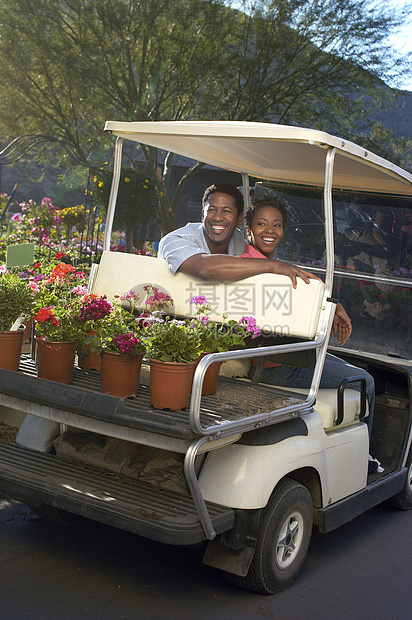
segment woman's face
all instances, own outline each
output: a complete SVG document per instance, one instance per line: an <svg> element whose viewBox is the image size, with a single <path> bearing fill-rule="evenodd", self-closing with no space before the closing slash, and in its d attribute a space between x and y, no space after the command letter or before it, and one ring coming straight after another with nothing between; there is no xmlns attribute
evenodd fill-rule
<svg viewBox="0 0 412 620"><path fill-rule="evenodd" d="M274 252L276 248L279 244L283 237L284 232L283 219L281 212L273 206L268 205L258 209L253 218L251 229L248 229L252 245L258 250L267 258L273 258Z"/></svg>

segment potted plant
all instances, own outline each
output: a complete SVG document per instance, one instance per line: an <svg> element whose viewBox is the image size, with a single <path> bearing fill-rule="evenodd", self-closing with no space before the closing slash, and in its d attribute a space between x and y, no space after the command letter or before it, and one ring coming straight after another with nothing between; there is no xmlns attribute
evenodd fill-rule
<svg viewBox="0 0 412 620"><path fill-rule="evenodd" d="M217 322L210 319L211 306L204 295L193 297L190 301L190 305L196 307L196 314L194 326L198 335L201 353L199 359L210 353L230 351L230 349L244 347L246 337L255 338L261 334L254 318L249 316L244 316L240 321L228 320L227 315L222 315L222 321ZM210 365L205 374L202 389L202 395L213 394L216 390L220 367L220 362L215 362Z"/></svg>
<svg viewBox="0 0 412 620"><path fill-rule="evenodd" d="M157 316L147 326L145 330L148 342L148 353L150 361L150 401L153 406L160 409L168 408L172 410L183 409L189 404L192 381L196 365L200 352L198 335L186 320L180 321L167 316L163 317Z"/></svg>
<svg viewBox="0 0 412 620"><path fill-rule="evenodd" d="M132 300L130 310L121 307L120 303L114 304L112 312L101 320L97 337L100 342L101 356L101 391L106 393L125 398L137 395L142 360L146 349L146 341L140 329L132 310L137 297L132 299L125 294L119 301Z"/></svg>
<svg viewBox="0 0 412 620"><path fill-rule="evenodd" d="M34 305L34 316L36 327L37 353L37 368L39 377L66 383L71 383L77 343L83 332L83 325L79 320L79 312L87 291L84 281L85 277L84 272L77 272L73 266L59 262L53 269L49 276L32 286L35 298Z"/></svg>
<svg viewBox="0 0 412 620"><path fill-rule="evenodd" d="M240 322L230 321L224 316L221 324L211 321L207 313L211 310L204 296L194 297L190 303L198 306L196 317L179 321L161 312L174 303L166 293L161 293L154 287L149 286L145 289L148 294L145 306L151 309L151 313L142 315L140 322L144 325L148 346L148 355L150 359L150 388L152 405L158 408L178 409L188 407L193 375L200 355L220 351L228 351L230 348L244 346L245 338L249 335L255 337L260 334L253 317L243 317ZM206 385L204 393L213 393L216 387L210 392L211 388ZM175 378L174 373L179 373ZM216 381L218 373L217 367Z"/></svg>
<svg viewBox="0 0 412 620"><path fill-rule="evenodd" d="M100 370L100 351L96 345L98 333L103 319L109 316L113 311L113 304L107 300L107 296L87 295L83 298L83 302L78 314L78 320L83 326L82 333L78 341L77 354L78 352L78 364L80 368L89 369Z"/></svg>
<svg viewBox="0 0 412 620"><path fill-rule="evenodd" d="M21 279L14 273L7 271L0 275L0 367L12 370L18 370L20 360L24 330L22 324L25 318L31 314L33 297L26 281Z"/></svg>
<svg viewBox="0 0 412 620"><path fill-rule="evenodd" d="M187 407L189 403L192 381L196 363L199 356L199 341L196 332L187 320L177 320L165 314L165 310L174 304L172 298L152 285L144 287L147 296L145 301L146 311L137 319L144 332L148 347L147 355L150 361L150 402L155 408L176 410Z"/></svg>

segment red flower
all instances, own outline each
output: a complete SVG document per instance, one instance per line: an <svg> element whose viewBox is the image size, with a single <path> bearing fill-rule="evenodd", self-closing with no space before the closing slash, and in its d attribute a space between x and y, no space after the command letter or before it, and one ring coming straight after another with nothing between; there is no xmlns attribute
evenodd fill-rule
<svg viewBox="0 0 412 620"><path fill-rule="evenodd" d="M49 278L49 282L53 282L58 279L62 279L64 280L68 274L74 272L75 268L71 265L63 263L59 263L53 270Z"/></svg>
<svg viewBox="0 0 412 620"><path fill-rule="evenodd" d="M50 319L53 324L57 326L60 324L52 311L53 307L52 306L48 308L41 308L38 313L36 317L36 321L45 323L44 322Z"/></svg>

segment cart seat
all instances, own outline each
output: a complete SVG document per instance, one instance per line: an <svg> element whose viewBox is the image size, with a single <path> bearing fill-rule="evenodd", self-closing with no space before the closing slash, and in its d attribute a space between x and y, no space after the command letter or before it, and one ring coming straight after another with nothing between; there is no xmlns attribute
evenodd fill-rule
<svg viewBox="0 0 412 620"><path fill-rule="evenodd" d="M338 428L337 423L338 416L337 397L337 389L325 388L327 389L319 389L314 407L321 417L325 431L329 431ZM361 409L360 394L359 390L347 389L344 392L344 414L343 421L339 424L339 428L350 425L360 420L359 419ZM287 388L281 387L282 390L292 391L295 393L308 394L308 389L300 388ZM369 414L367 409L366 415Z"/></svg>

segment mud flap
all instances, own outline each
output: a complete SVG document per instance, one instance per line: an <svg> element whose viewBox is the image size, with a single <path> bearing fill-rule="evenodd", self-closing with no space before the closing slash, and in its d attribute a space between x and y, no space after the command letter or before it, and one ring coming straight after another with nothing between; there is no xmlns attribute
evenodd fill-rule
<svg viewBox="0 0 412 620"><path fill-rule="evenodd" d="M238 510L234 509L235 515L235 520L232 529L225 532L218 538L209 542L202 561L205 564L242 577L246 576L250 567L254 554L257 542L257 538L261 519L262 509L244 510Z"/></svg>
<svg viewBox="0 0 412 620"><path fill-rule="evenodd" d="M203 564L243 577L247 575L254 554L255 548L245 547L238 550L230 549L218 540L210 541L209 542L202 560Z"/></svg>

